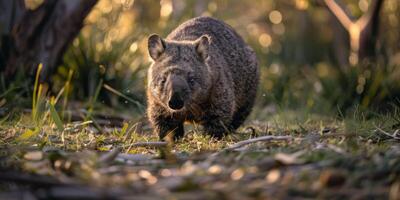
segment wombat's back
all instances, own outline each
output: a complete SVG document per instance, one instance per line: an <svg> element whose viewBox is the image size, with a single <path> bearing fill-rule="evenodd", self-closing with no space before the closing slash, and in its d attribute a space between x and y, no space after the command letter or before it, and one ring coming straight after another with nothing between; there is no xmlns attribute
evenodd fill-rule
<svg viewBox="0 0 400 200"><path fill-rule="evenodd" d="M258 67L258 63L254 52L234 30L226 23L210 17L196 17L180 25L168 35L167 39L179 41L186 40L195 40L205 34L211 36L211 45L219 49L218 53L223 54L214 57L218 58L223 57L228 66L220 66L231 72L234 86L236 110L233 119L232 126L236 129L244 120L250 112L253 105L256 94L259 76Z"/></svg>

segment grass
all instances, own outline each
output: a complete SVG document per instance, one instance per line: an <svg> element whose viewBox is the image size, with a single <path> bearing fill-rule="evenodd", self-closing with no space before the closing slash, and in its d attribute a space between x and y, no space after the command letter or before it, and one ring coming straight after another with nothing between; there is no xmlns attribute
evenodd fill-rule
<svg viewBox="0 0 400 200"><path fill-rule="evenodd" d="M102 126L99 132L93 125L93 121L85 121L64 123L61 129L53 116L55 106L53 105L44 114L48 118L41 118L40 127L36 127L30 114L22 114L13 120L2 121L1 127L0 147L2 145L2 167L12 172L17 170L19 175L32 174L41 175L33 180L41 180L49 176L64 187L79 186L78 191L85 191L89 194L120 198L124 197L153 198L201 199L240 198L254 199L275 198L359 198L394 199L398 198L400 166L398 141L378 131L377 126L391 134L399 128L399 117L396 113L389 115L379 115L371 119L363 118L363 113L356 113L350 118L327 117L293 112L284 112L273 115L266 121L249 121L235 133L220 140L215 140L203 134L200 128L195 126L187 126L187 134L182 140L163 148L131 147L133 143L147 141L157 141L157 137L151 134L146 125L131 121L125 121L120 127ZM288 135L298 139L287 141L275 141L254 143L233 151L224 152L220 150L240 141L265 135ZM9 177L9 181L0 183L3 192L22 189L22 183ZM54 197L63 197L61 193L50 193L50 187L46 189L37 183L27 186L41 188ZM113 154L114 149L119 149L119 154Z"/></svg>
<svg viewBox="0 0 400 200"><path fill-rule="evenodd" d="M299 110L295 111L285 110L275 112L266 116L257 112L236 132L218 141L204 134L201 128L196 125L186 125L186 137L181 140L162 147L135 147L136 142L158 141L157 136L153 135L146 121L139 119L118 119L121 123L110 124L101 122L96 104L99 92L104 85L100 82L85 112L75 111L82 116L79 120L69 120L59 113L67 113L69 80L55 97L47 95L44 85L38 83L39 76L36 76L31 113L16 113L3 119L0 125L1 167L3 171L0 175L0 195L11 195L12 191L21 191L27 188L29 193L41 199L33 188L39 188L50 198L86 198L90 195L109 198L136 197L142 198L213 199L226 199L239 198L254 199L317 198L321 199L350 198L358 198L395 199L399 198L400 180L400 149L398 145L398 132L400 124L399 107L393 104L391 113L382 114L355 108L352 115L321 115ZM291 136L291 140L272 140L268 142L258 142L233 150L224 150L237 142L261 136ZM106 89L124 98L129 98L107 84ZM103 117L107 123L112 121L110 115ZM59 191L69 191L72 187L76 191L68 194Z"/></svg>

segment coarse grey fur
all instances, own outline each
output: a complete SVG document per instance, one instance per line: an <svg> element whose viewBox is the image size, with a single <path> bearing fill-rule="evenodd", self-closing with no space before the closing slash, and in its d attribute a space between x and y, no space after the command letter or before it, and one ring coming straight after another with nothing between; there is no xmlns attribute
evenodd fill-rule
<svg viewBox="0 0 400 200"><path fill-rule="evenodd" d="M150 55L154 61L148 72L148 86L147 90L148 104L148 117L156 133L162 138L173 131L176 139L184 135L183 124L185 120L203 125L207 133L218 138L238 128L244 121L251 111L256 95L259 78L258 63L254 52L230 26L219 20L209 17L197 17L183 23L170 33L165 40L156 35L149 36L148 46Z"/></svg>

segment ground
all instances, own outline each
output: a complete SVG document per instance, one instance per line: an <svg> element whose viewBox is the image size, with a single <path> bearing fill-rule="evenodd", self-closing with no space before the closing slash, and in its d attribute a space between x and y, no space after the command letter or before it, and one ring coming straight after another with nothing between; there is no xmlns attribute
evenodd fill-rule
<svg viewBox="0 0 400 200"><path fill-rule="evenodd" d="M330 117L293 112L287 112L275 114L262 121L250 120L235 133L220 140L210 138L202 133L201 127L187 125L187 133L183 140L172 143L154 143L158 137L151 135L148 127L136 121L124 121L121 126L103 125L91 119L61 124L55 111L50 108L48 112L43 113L39 120L32 120L32 114L22 114L12 119L3 119L0 128L1 163L0 180L0 199L153 199L157 198L164 199L400 199L400 150L398 128L400 124L400 118L394 114L376 116L368 119L358 112L352 118ZM254 142L251 138L261 138L262 141ZM250 140L248 144L239 143Z"/></svg>

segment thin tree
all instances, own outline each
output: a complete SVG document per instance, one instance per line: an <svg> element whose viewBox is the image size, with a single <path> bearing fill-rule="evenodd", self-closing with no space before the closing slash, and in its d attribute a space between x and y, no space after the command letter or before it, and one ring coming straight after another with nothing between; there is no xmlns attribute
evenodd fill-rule
<svg viewBox="0 0 400 200"><path fill-rule="evenodd" d="M324 2L327 7L348 33L350 40L350 51L349 60L350 64L355 65L361 61L367 58L373 58L375 55L375 49L378 31L379 19L379 14L383 4L384 0L373 0L370 5L368 11L362 15L359 19L355 20L353 16L344 9L337 1L333 0L324 0Z"/></svg>

